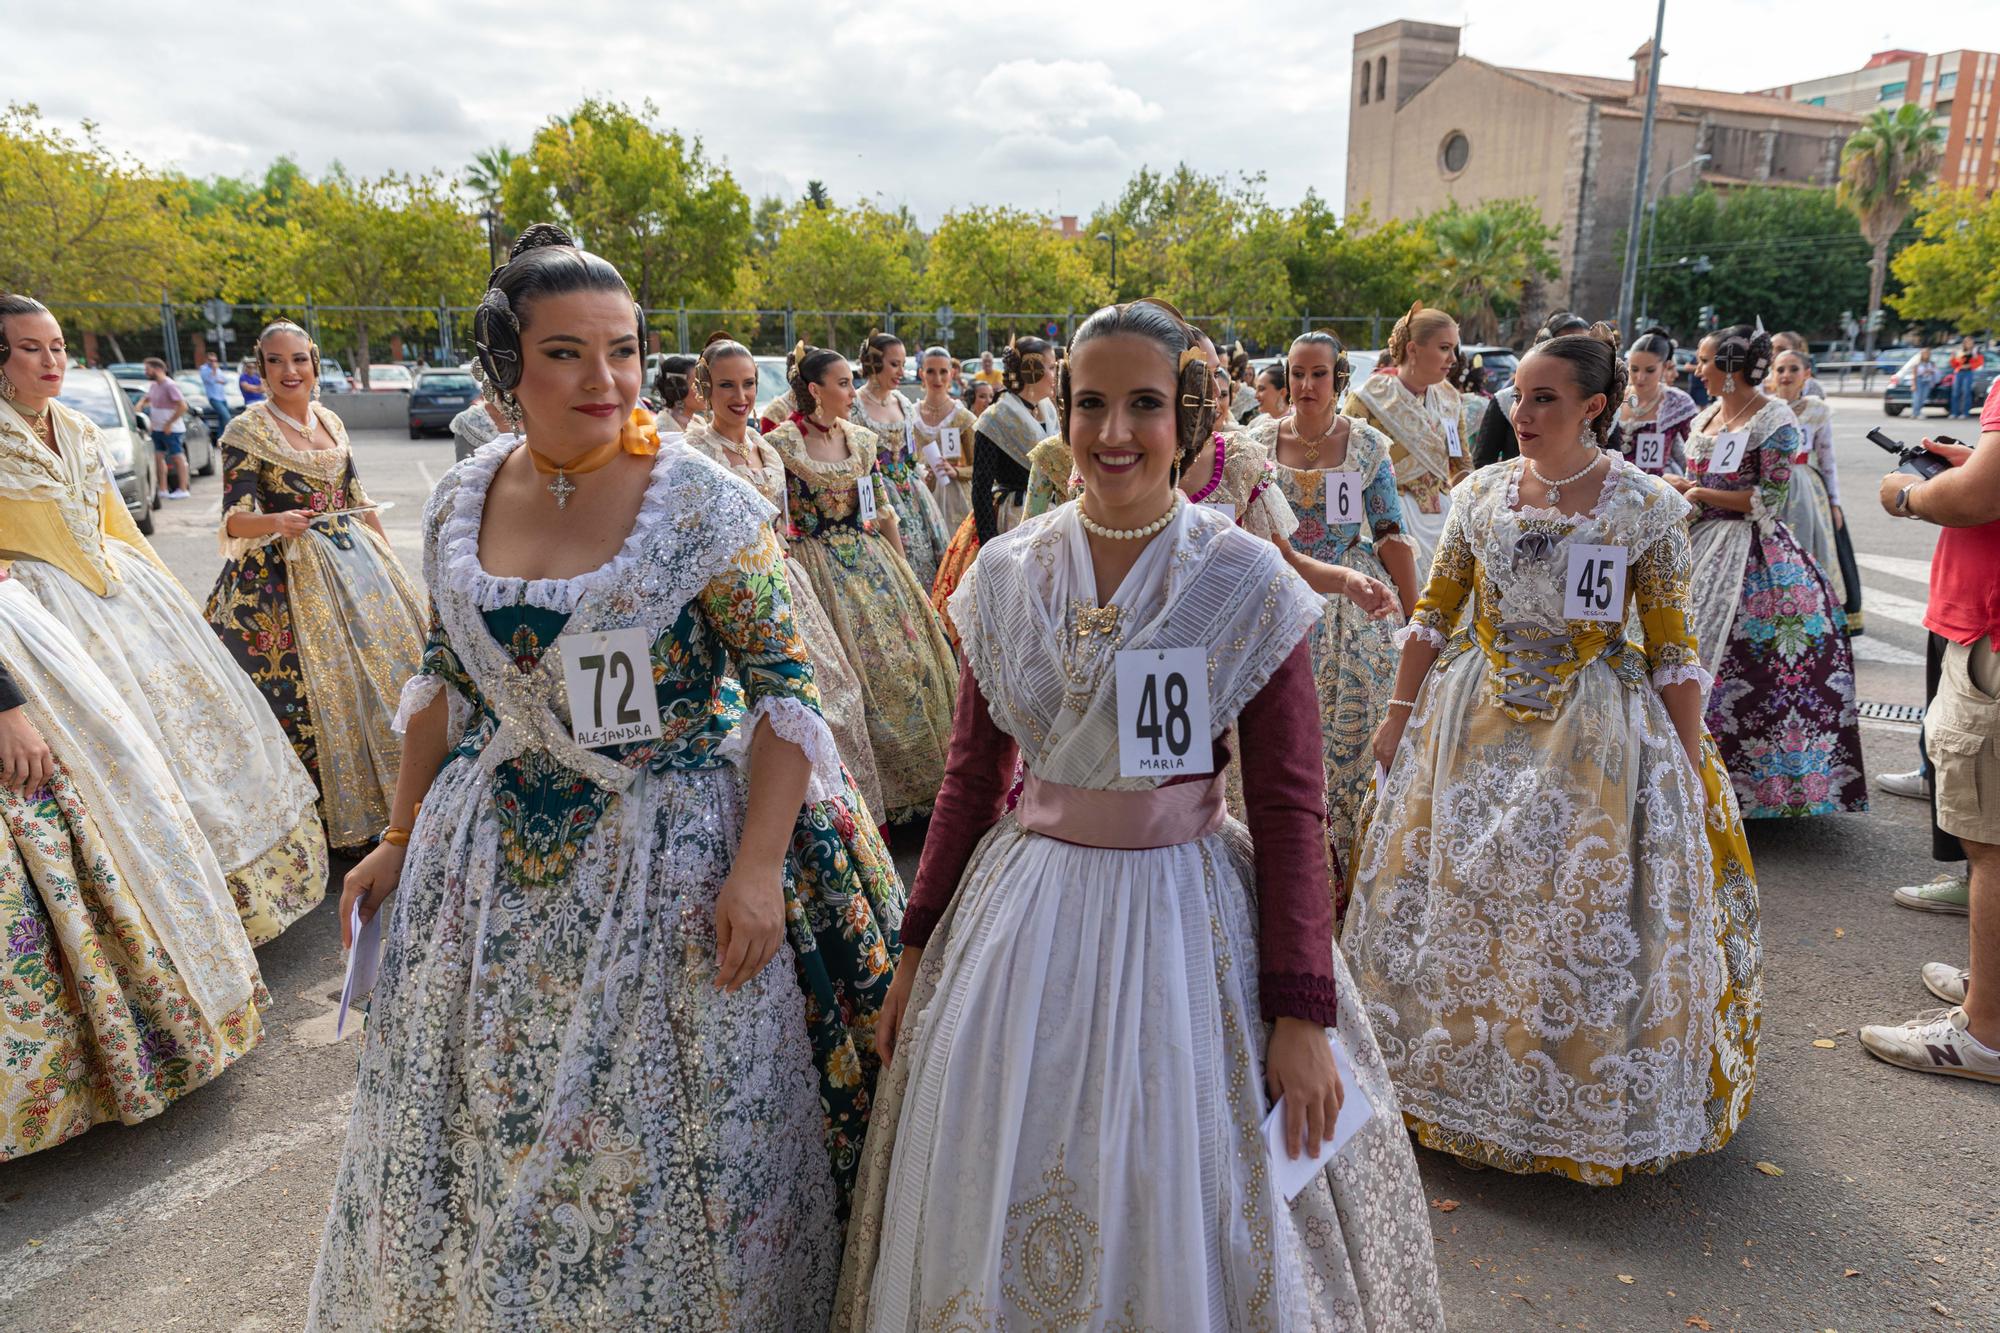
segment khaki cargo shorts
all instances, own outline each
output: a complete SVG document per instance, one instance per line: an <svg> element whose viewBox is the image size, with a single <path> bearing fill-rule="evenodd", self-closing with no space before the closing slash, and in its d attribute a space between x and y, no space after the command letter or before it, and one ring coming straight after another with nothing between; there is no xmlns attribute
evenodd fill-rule
<svg viewBox="0 0 2000 1333"><path fill-rule="evenodd" d="M1936 819L1940 829L1961 839L2000 846L2000 655L1984 637L1976 645L1948 644L1937 694L1925 712L1924 732L1926 749L1935 770Z"/></svg>

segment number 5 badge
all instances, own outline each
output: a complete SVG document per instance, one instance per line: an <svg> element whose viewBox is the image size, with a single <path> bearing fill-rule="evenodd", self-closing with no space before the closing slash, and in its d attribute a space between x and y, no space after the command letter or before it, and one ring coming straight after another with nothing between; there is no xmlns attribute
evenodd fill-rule
<svg viewBox="0 0 2000 1333"><path fill-rule="evenodd" d="M1115 655L1115 674L1121 775L1129 777L1163 777L1214 772L1207 653L1201 648L1127 650Z"/></svg>

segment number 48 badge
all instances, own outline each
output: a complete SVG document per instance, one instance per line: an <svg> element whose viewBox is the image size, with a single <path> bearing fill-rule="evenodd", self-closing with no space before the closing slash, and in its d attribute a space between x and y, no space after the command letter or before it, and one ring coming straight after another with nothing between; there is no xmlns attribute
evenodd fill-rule
<svg viewBox="0 0 2000 1333"><path fill-rule="evenodd" d="M1115 655L1115 674L1121 775L1129 777L1164 777L1182 774L1206 774L1213 771L1207 653L1201 648L1128 650Z"/></svg>

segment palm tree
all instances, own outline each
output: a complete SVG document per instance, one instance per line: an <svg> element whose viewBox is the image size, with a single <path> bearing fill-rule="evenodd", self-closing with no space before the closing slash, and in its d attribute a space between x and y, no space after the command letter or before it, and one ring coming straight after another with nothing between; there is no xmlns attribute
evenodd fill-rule
<svg viewBox="0 0 2000 1333"><path fill-rule="evenodd" d="M1890 241L1912 210L1914 195L1930 183L1943 157L1944 132L1927 109L1910 102L1892 109L1878 108L1843 147L1837 196L1840 202L1857 216L1862 236L1871 244L1869 313L1865 350L1871 357L1875 349L1878 319L1884 289Z"/></svg>
<svg viewBox="0 0 2000 1333"><path fill-rule="evenodd" d="M464 183L479 199L483 207L498 211L501 195L515 157L506 144L498 144L478 153L465 170Z"/></svg>
<svg viewBox="0 0 2000 1333"><path fill-rule="evenodd" d="M1498 338L1500 317L1518 310L1525 283L1535 277L1553 277L1558 270L1547 249L1555 233L1542 222L1536 205L1524 199L1483 201L1477 208L1465 209L1454 203L1428 217L1425 224L1437 251L1433 280L1439 305L1453 313L1467 342L1490 342Z"/></svg>

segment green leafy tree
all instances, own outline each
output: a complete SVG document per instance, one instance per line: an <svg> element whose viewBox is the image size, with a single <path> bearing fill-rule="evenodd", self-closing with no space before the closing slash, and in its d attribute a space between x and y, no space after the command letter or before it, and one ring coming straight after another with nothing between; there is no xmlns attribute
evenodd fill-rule
<svg viewBox="0 0 2000 1333"><path fill-rule="evenodd" d="M515 155L507 145L500 143L477 153L465 169L463 183L485 208L497 210L501 203L505 185L510 175Z"/></svg>
<svg viewBox="0 0 2000 1333"><path fill-rule="evenodd" d="M826 209L832 206L832 198L824 183L816 178L808 181L804 200L816 208Z"/></svg>
<svg viewBox="0 0 2000 1333"><path fill-rule="evenodd" d="M1948 325L1951 331L1991 329L2000 325L2000 194L1982 194L1973 188L1952 190L1935 189L1918 198L1915 228L1919 238L1901 250L1892 261L1893 272L1904 291L1890 301L1906 319L1933 321Z"/></svg>
<svg viewBox="0 0 2000 1333"><path fill-rule="evenodd" d="M1434 250L1420 224L1396 220L1376 224L1365 204L1341 219L1317 193L1310 191L1286 218L1285 263L1301 309L1313 315L1356 318L1366 315L1392 317L1406 308L1413 292L1419 289Z"/></svg>
<svg viewBox="0 0 2000 1333"><path fill-rule="evenodd" d="M1881 307L1891 241L1911 212L1915 197L1930 184L1943 157L1944 133L1928 110L1911 102L1893 108L1878 108L1842 148L1838 200L1857 217L1862 235L1872 248L1866 350L1872 355L1876 341L1874 314Z"/></svg>
<svg viewBox="0 0 2000 1333"><path fill-rule="evenodd" d="M1554 278L1560 270L1549 249L1559 233L1544 223L1538 207L1529 199L1488 200L1469 210L1454 202L1424 218L1423 227L1434 247L1432 267L1423 285L1437 305L1455 315L1466 342L1492 342L1500 336L1499 321L1520 311L1524 288L1531 277Z"/></svg>
<svg viewBox="0 0 2000 1333"><path fill-rule="evenodd" d="M918 282L901 218L864 203L847 209L829 202L824 207L807 199L790 208L770 254L757 267L756 292L764 306L824 311L828 345L844 347L867 332L844 329L831 311L871 312L910 307L918 296Z"/></svg>
<svg viewBox="0 0 2000 1333"><path fill-rule="evenodd" d="M977 207L947 214L931 237L923 287L927 304L1023 313L1045 313L1092 309L1108 300L1110 287L1075 240L1063 237L1048 218L1005 207Z"/></svg>
<svg viewBox="0 0 2000 1333"><path fill-rule="evenodd" d="M1770 328L1795 328L1812 334L1831 334L1839 328L1843 313L1863 309L1869 295L1868 248L1832 189L1746 187L1725 192L1706 189L1661 200L1652 224L1653 267L1639 274L1640 306L1650 319L1686 338L1696 333L1701 305L1714 305L1724 322L1762 318ZM1705 259L1708 271L1695 271Z"/></svg>
<svg viewBox="0 0 2000 1333"><path fill-rule="evenodd" d="M781 196L765 195L758 200L752 214L750 252L753 257L767 257L776 244L787 214L787 205Z"/></svg>
<svg viewBox="0 0 2000 1333"><path fill-rule="evenodd" d="M726 169L707 160L700 142L654 126L657 108L647 101L637 113L619 103L592 99L539 128L529 149L510 163L502 192L504 220L517 233L534 221L554 220L620 269L641 304L649 308L683 302L700 307L726 303L735 295L751 237L750 202Z"/></svg>

